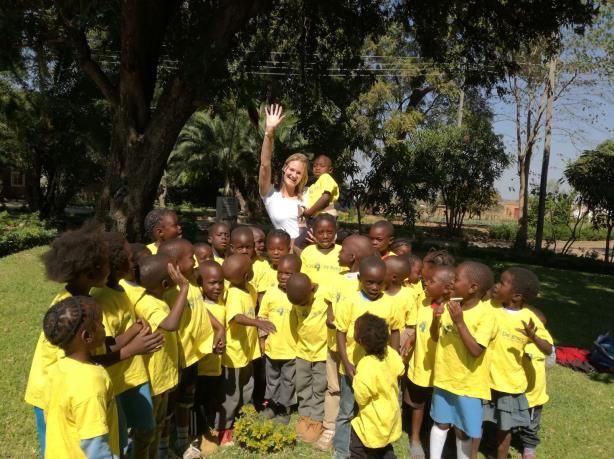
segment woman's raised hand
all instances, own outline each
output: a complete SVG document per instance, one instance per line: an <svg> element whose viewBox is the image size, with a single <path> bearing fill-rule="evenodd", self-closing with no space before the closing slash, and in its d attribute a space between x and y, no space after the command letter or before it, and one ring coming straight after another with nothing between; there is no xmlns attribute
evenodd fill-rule
<svg viewBox="0 0 614 459"><path fill-rule="evenodd" d="M265 107L266 118L265 125L265 132L268 133L272 132L281 122L285 116L283 113L283 109L281 105L277 104L273 104L269 107Z"/></svg>

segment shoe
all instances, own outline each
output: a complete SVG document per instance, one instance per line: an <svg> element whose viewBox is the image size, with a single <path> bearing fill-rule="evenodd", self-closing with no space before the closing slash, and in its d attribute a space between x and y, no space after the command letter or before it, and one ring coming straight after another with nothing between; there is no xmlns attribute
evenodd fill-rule
<svg viewBox="0 0 614 459"><path fill-rule="evenodd" d="M222 447L230 446L234 445L233 438L233 429L224 429L219 432L219 445Z"/></svg>
<svg viewBox="0 0 614 459"><path fill-rule="evenodd" d="M318 439L314 445L315 448L321 451L327 451L331 449L335 431L328 429L324 429Z"/></svg>
<svg viewBox="0 0 614 459"><path fill-rule="evenodd" d="M203 435L201 436L200 449L202 456L208 456L216 453L218 449L219 433L215 430L211 430L207 429Z"/></svg>
<svg viewBox="0 0 614 459"><path fill-rule="evenodd" d="M288 425L290 421L291 416L287 413L279 413L274 419L274 421L284 425Z"/></svg>
<svg viewBox="0 0 614 459"><path fill-rule="evenodd" d="M314 421L312 419L306 431L303 436L302 440L307 443L315 443L320 436L323 430L323 426L321 421Z"/></svg>
<svg viewBox="0 0 614 459"><path fill-rule="evenodd" d="M305 416L301 416L296 426L296 430L297 436L300 440L306 432L309 425L311 421L309 417Z"/></svg>
<svg viewBox="0 0 614 459"><path fill-rule="evenodd" d="M261 416L265 419L269 420L275 418L276 414L272 407L271 406L267 406L264 410L260 412Z"/></svg>
<svg viewBox="0 0 614 459"><path fill-rule="evenodd" d="M201 459L202 457L200 449L192 443L187 448L183 453L182 458L183 459Z"/></svg>

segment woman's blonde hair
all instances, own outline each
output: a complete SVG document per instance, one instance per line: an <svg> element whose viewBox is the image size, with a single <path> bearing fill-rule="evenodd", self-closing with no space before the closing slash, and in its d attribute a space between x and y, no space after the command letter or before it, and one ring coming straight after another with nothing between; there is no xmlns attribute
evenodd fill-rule
<svg viewBox="0 0 614 459"><path fill-rule="evenodd" d="M282 178L280 186L283 186L283 172L289 163L295 161L299 161L303 163L305 167L305 171L296 187L296 195L301 199L303 191L308 179L308 175L309 163L308 159L306 155L302 153L296 153L291 155L286 159L282 168Z"/></svg>

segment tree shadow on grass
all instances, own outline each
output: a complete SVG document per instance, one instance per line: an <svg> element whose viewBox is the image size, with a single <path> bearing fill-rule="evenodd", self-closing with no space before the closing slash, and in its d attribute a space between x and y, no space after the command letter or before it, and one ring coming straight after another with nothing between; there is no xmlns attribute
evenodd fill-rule
<svg viewBox="0 0 614 459"><path fill-rule="evenodd" d="M589 378L594 381L603 383L610 384L614 383L614 373L606 373L592 372L588 374Z"/></svg>

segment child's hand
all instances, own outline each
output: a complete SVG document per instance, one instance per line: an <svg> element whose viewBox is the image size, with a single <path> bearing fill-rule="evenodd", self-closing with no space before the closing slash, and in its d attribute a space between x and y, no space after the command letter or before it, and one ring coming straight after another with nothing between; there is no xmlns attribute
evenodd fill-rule
<svg viewBox="0 0 614 459"><path fill-rule="evenodd" d="M162 346L164 342L164 336L159 333L151 333L151 327L146 327L141 330L130 342L126 344L130 355L139 355L149 354L158 351Z"/></svg>
<svg viewBox="0 0 614 459"><path fill-rule="evenodd" d="M140 330L146 329L147 328L151 330L150 324L144 319L142 318L138 318L135 323L136 324L140 325Z"/></svg>
<svg viewBox="0 0 614 459"><path fill-rule="evenodd" d="M406 359L409 355L409 353L413 343L413 340L409 337L408 337L403 344L400 349L400 354L403 359Z"/></svg>
<svg viewBox="0 0 614 459"><path fill-rule="evenodd" d="M267 320L263 319L257 319L257 328L267 333L267 334L274 333L276 332L276 328L274 324L271 322Z"/></svg>
<svg viewBox="0 0 614 459"><path fill-rule="evenodd" d="M345 363L343 364L345 369L346 375L352 379L353 379L356 373L356 370L354 365L350 363Z"/></svg>
<svg viewBox="0 0 614 459"><path fill-rule="evenodd" d="M225 331L226 330L222 329L220 331L216 332L213 342L214 343L213 348L213 353L220 354L224 352L226 345L226 340Z"/></svg>
<svg viewBox="0 0 614 459"><path fill-rule="evenodd" d="M433 310L433 317L439 319L442 315L444 311L444 305L442 304L438 304Z"/></svg>
<svg viewBox="0 0 614 459"><path fill-rule="evenodd" d="M281 105L276 104L272 104L269 108L265 107L266 118L265 123L265 133L272 133L275 129L281 122L285 116L281 113L283 113L283 109Z"/></svg>
<svg viewBox="0 0 614 459"><path fill-rule="evenodd" d="M169 263L167 268L170 277L173 282L181 288L187 288L189 283L186 277L180 272L178 268Z"/></svg>
<svg viewBox="0 0 614 459"><path fill-rule="evenodd" d="M525 321L521 321L523 325L523 329L518 328L517 330L519 331L533 341L535 337L537 331L537 327L531 318L527 324Z"/></svg>
<svg viewBox="0 0 614 459"><path fill-rule="evenodd" d="M454 323L457 324L463 321L463 311L461 306L459 302L453 301L449 301L447 305L447 308L449 312L451 318Z"/></svg>

